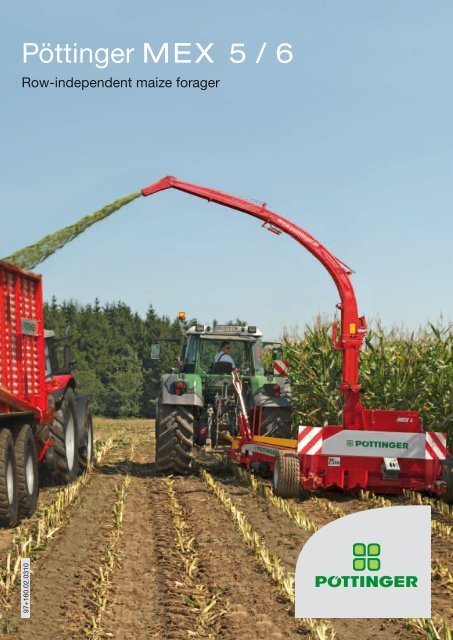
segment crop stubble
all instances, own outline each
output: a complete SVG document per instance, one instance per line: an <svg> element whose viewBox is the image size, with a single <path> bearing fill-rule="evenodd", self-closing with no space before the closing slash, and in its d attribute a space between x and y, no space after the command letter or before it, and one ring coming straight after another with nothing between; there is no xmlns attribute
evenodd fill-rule
<svg viewBox="0 0 453 640"><path fill-rule="evenodd" d="M156 476L154 465L154 438L151 424L142 420L125 424L98 421L97 426L103 437L122 426L125 435L81 492L80 498L70 508L64 525L49 545L33 562L31 620L19 620L18 589L11 601L12 607L2 620L5 637L17 640L39 640L50 637L87 638L87 625L93 613L93 586L112 531L112 507L115 502L115 487L124 482L125 473L129 473L131 480L125 496L120 538L108 582L107 597L100 627L92 637L125 639L142 638L177 640L195 638L232 640L236 638L277 640L296 636L304 637L304 632L292 616L292 608L255 561L253 554L243 542L232 520L203 481L195 476L170 480ZM232 477L220 474L215 478L263 539L269 551L279 557L285 569L292 573L300 549L310 534L267 501ZM371 640L414 639L414 630L400 620L332 620L338 640L351 640L358 637ZM319 527L336 517L335 507L347 513L368 507L362 500L327 495L319 500L289 501L293 507L300 510ZM440 580L433 580L433 608L448 616L449 592ZM451 570L450 541L441 537L433 537L433 552ZM124 463L131 440L136 444L128 469ZM55 490L47 490L40 499L48 504ZM5 549L9 533L0 537L0 552Z"/></svg>

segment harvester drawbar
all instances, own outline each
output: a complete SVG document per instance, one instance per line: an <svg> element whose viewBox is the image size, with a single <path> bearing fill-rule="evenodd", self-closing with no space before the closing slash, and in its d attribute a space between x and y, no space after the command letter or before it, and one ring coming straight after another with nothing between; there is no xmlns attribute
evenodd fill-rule
<svg viewBox="0 0 453 640"><path fill-rule="evenodd" d="M301 485L306 489L337 487L348 489L370 489L385 493L401 493L405 488L440 495L446 493L451 481L451 463L446 464L446 433L423 432L419 413L415 411L369 410L362 405L359 378L359 355L366 333L366 322L364 316L359 316L356 299L350 276L352 271L311 235L287 219L268 209L265 203L260 205L216 190L181 181L173 177L168 176L141 190L145 197L169 188L173 188L261 219L262 226L277 235L285 233L294 238L321 262L333 279L340 296L340 301L337 305L341 315L341 322L332 329L332 346L342 351L342 377L339 389L344 395L342 424L322 427L300 426L297 440L259 436L259 425L250 425L245 410L239 413L239 435L233 439L229 455L233 460L255 471L273 474L274 489L281 497L294 497L298 495ZM233 371L233 384L240 401L241 389L239 377Z"/></svg>

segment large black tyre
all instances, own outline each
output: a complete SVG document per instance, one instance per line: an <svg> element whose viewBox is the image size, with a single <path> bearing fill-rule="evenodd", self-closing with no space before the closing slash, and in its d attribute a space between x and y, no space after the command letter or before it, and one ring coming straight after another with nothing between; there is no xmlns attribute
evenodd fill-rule
<svg viewBox="0 0 453 640"><path fill-rule="evenodd" d="M84 419L84 427L85 443L80 447L78 451L79 465L79 471L81 472L85 471L93 459L94 448L93 447L93 423L91 411L88 407Z"/></svg>
<svg viewBox="0 0 453 640"><path fill-rule="evenodd" d="M276 457L273 474L273 489L275 494L282 498L298 498L300 491L300 464L298 456L292 453L279 451Z"/></svg>
<svg viewBox="0 0 453 640"><path fill-rule="evenodd" d="M261 435L263 436L279 438L292 438L291 420L291 412L290 408L272 407L263 407L262 411L261 428Z"/></svg>
<svg viewBox="0 0 453 640"><path fill-rule="evenodd" d="M156 467L157 471L169 474L187 474L190 470L193 457L194 425L194 417L191 407L162 405L159 411L159 418L156 424Z"/></svg>
<svg viewBox="0 0 453 640"><path fill-rule="evenodd" d="M5 428L0 430L0 526L5 527L13 527L17 524L18 518L18 488L15 453L13 436L9 429Z"/></svg>
<svg viewBox="0 0 453 640"><path fill-rule="evenodd" d="M73 390L68 388L55 413L54 421L50 427L50 434L55 453L55 459L57 468L53 475L55 481L64 484L68 484L75 480L78 474L79 463L78 450L78 437L76 417L76 408L74 398Z"/></svg>
<svg viewBox="0 0 453 640"><path fill-rule="evenodd" d="M19 518L23 518L32 516L36 509L39 491L38 474L37 455L35 441L33 432L30 426L25 424L15 429L14 434L14 444L16 463L18 486L18 514Z"/></svg>

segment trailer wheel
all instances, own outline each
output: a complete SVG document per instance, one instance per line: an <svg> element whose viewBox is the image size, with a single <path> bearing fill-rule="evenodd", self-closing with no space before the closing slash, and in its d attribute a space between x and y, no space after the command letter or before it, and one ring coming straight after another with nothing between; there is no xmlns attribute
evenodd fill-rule
<svg viewBox="0 0 453 640"><path fill-rule="evenodd" d="M78 437L76 417L76 411L73 390L68 388L55 414L54 421L50 427L51 439L54 447L57 469L54 474L55 480L64 484L68 484L75 480L78 474L79 461L78 452Z"/></svg>
<svg viewBox="0 0 453 640"><path fill-rule="evenodd" d="M19 518L29 517L33 515L36 509L39 490L38 479L37 453L33 431L29 425L22 425L15 430L14 435L14 443L18 484L18 512Z"/></svg>
<svg viewBox="0 0 453 640"><path fill-rule="evenodd" d="M298 456L296 454L279 451L276 457L273 474L273 488L276 495L282 498L298 498L300 491L300 464Z"/></svg>
<svg viewBox="0 0 453 640"><path fill-rule="evenodd" d="M79 471L85 471L93 459L93 423L91 411L88 407L86 412L84 422L84 426L85 444L79 448Z"/></svg>
<svg viewBox="0 0 453 640"><path fill-rule="evenodd" d="M280 438L292 438L291 419L291 412L289 408L273 407L262 407L261 431L261 435L264 436Z"/></svg>
<svg viewBox="0 0 453 640"><path fill-rule="evenodd" d="M5 527L13 527L17 524L18 516L18 488L16 462L13 437L11 431L6 428L0 429L0 526Z"/></svg>
<svg viewBox="0 0 453 640"><path fill-rule="evenodd" d="M156 467L157 471L171 474L175 473L180 474L187 474L190 470L193 457L194 422L194 418L191 407L161 405L159 413L159 419L156 423Z"/></svg>

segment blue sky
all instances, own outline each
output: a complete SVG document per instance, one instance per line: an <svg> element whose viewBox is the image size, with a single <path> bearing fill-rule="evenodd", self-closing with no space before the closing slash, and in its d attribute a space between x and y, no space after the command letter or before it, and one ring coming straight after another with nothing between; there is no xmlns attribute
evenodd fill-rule
<svg viewBox="0 0 453 640"><path fill-rule="evenodd" d="M453 151L451 62L453 50L453 5L450 1L388 0L291 0L281 4L267 0L244 2L173 1L165 3L111 0L67 2L40 0L27 5L1 4L0 17L3 26L1 156L2 229L0 255L5 255L167 174L239 195L266 201L270 207L302 226L353 267L359 310L369 318L414 329L429 319L452 318L452 189ZM46 297L123 300L142 313L151 302L158 311L172 316L182 309L204 321L242 316L275 339L284 327L301 327L319 312L332 316L338 296L329 276L315 260L289 237L269 235L254 219L171 191L135 202L82 236L38 267L44 277ZM35 77L136 78L220 78L217 90L27 90L19 87L22 75ZM101 71L85 66L21 64L22 43L37 41L95 47L136 47L134 62ZM214 65L143 65L140 57L142 42L164 42L214 42ZM270 50L282 41L293 44L294 62L283 66L264 55L262 63L230 64L226 55L232 42L244 42L251 53L265 40Z"/></svg>

